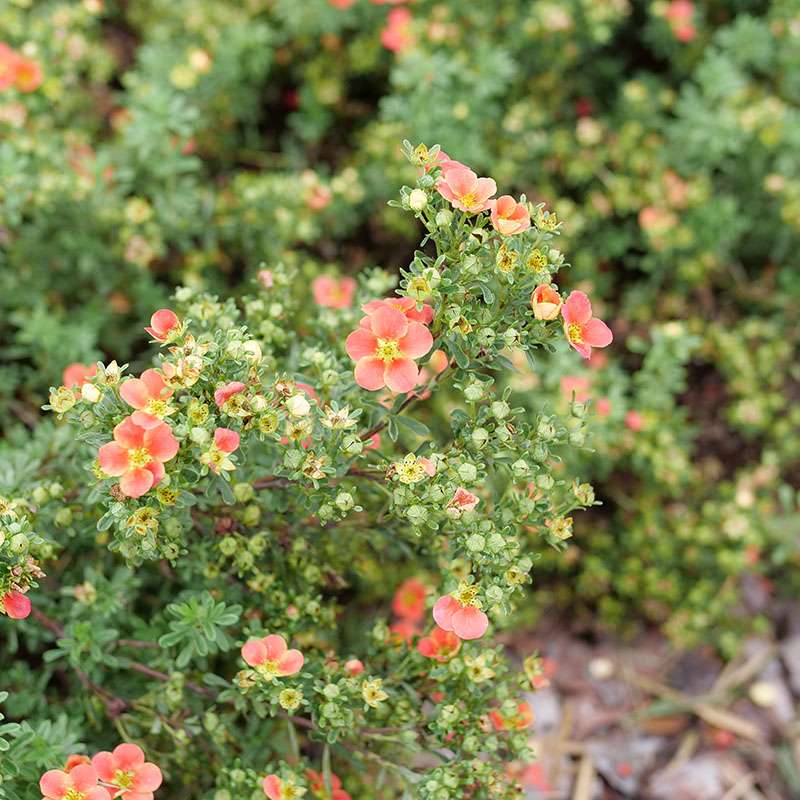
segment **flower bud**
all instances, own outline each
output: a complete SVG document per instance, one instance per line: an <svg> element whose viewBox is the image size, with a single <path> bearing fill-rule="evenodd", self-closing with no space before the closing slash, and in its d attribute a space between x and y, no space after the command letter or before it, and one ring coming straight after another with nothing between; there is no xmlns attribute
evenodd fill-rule
<svg viewBox="0 0 800 800"><path fill-rule="evenodd" d="M295 394L287 399L285 402L286 409L291 416L299 418L307 415L310 411L310 405L304 394Z"/></svg>
<svg viewBox="0 0 800 800"><path fill-rule="evenodd" d="M491 413L498 419L503 419L509 415L511 410L509 405L504 401L496 401L491 404Z"/></svg>
<svg viewBox="0 0 800 800"><path fill-rule="evenodd" d="M81 389L81 396L83 400L92 403L97 403L101 397L101 392L96 385L89 383L84 383Z"/></svg>
<svg viewBox="0 0 800 800"><path fill-rule="evenodd" d="M32 493L32 499L38 506L48 501L50 498L49 492L45 488L41 486L37 486Z"/></svg>
<svg viewBox="0 0 800 800"><path fill-rule="evenodd" d="M426 192L421 189L413 189L408 196L408 204L411 209L415 211L421 211L427 206L428 200Z"/></svg>
<svg viewBox="0 0 800 800"><path fill-rule="evenodd" d="M210 433L206 429L199 427L193 427L189 433L189 437L194 443L202 445L206 444L210 438Z"/></svg>
<svg viewBox="0 0 800 800"><path fill-rule="evenodd" d="M479 449L483 447L489 439L489 432L484 428L480 427L473 430L471 434L471 438L474 445Z"/></svg>
<svg viewBox="0 0 800 800"><path fill-rule="evenodd" d="M531 296L531 305L536 319L541 320L552 320L558 317L562 304L561 296L553 288L545 284L536 287Z"/></svg>
<svg viewBox="0 0 800 800"><path fill-rule="evenodd" d="M467 462L462 464L458 467L458 474L462 481L466 483L471 483L475 481L477 477L477 468L472 464Z"/></svg>
<svg viewBox="0 0 800 800"><path fill-rule="evenodd" d="M451 224L453 217L453 213L446 209L443 209L436 213L435 221L437 226L441 228L447 227Z"/></svg>
<svg viewBox="0 0 800 800"><path fill-rule="evenodd" d="M351 494L343 491L336 496L335 503L340 510L344 512L348 511L354 507L354 500Z"/></svg>

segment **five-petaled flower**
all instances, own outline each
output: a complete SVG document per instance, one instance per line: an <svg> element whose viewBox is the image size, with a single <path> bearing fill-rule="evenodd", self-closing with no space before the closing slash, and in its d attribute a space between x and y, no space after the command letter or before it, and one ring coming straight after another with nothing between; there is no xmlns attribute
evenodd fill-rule
<svg viewBox="0 0 800 800"><path fill-rule="evenodd" d="M528 208L522 203L518 203L512 196L504 195L491 202L491 221L494 228L500 233L507 236L519 234L530 228L530 214Z"/></svg>
<svg viewBox="0 0 800 800"><path fill-rule="evenodd" d="M217 427L214 434L214 443L211 448L201 455L200 461L216 473L223 471L231 471L235 470L235 464L228 456L239 448L240 438L238 433L230 429Z"/></svg>
<svg viewBox="0 0 800 800"><path fill-rule="evenodd" d="M417 645L417 649L420 654L426 657L432 658L442 663L447 661L455 655L459 650L461 646L461 639L453 631L449 631L437 626L433 630L430 634L421 638Z"/></svg>
<svg viewBox="0 0 800 800"><path fill-rule="evenodd" d="M440 178L437 182L436 187L440 194L448 200L454 207L471 214L476 214L490 208L492 204L491 199L498 189L493 178L479 177L471 170L462 166L446 167L443 170Z"/></svg>
<svg viewBox="0 0 800 800"><path fill-rule="evenodd" d="M479 502L479 498L474 494L463 487L458 487L453 496L447 505L447 509L451 516L459 517L465 512L473 511L477 506Z"/></svg>
<svg viewBox="0 0 800 800"><path fill-rule="evenodd" d="M285 780L274 774L270 774L265 777L262 782L262 789L269 800L299 800L307 793L305 788L296 784L293 780Z"/></svg>
<svg viewBox="0 0 800 800"><path fill-rule="evenodd" d="M407 579L397 588L392 601L392 610L398 616L409 621L419 621L424 616L427 588L419 579L412 577Z"/></svg>
<svg viewBox="0 0 800 800"><path fill-rule="evenodd" d="M478 588L474 585L462 584L457 592L452 595L446 595L439 598L433 608L433 617L438 626L446 631L451 631L461 639L469 640L479 638L485 633L488 627L488 617L478 606Z"/></svg>
<svg viewBox="0 0 800 800"><path fill-rule="evenodd" d="M120 385L120 395L125 402L135 409L130 418L139 426L146 429L154 428L161 424L164 418L176 410L168 402L174 391L169 388L160 372L155 369L148 369L138 378L129 378Z"/></svg>
<svg viewBox="0 0 800 800"><path fill-rule="evenodd" d="M158 766L150 762L146 762L144 753L141 748L134 744L125 743L117 746L112 752L104 751L98 753L92 759L92 766L96 771L100 780L115 787L114 799L122 800L153 800L153 793L162 783L162 773Z"/></svg>
<svg viewBox="0 0 800 800"><path fill-rule="evenodd" d="M526 702L520 702L514 715L505 716L496 710L491 711L489 715L494 729L498 731L505 730L522 730L532 725L534 720L534 715L531 706Z"/></svg>
<svg viewBox="0 0 800 800"><path fill-rule="evenodd" d="M152 336L153 340L164 343L168 339L172 331L176 329L180 330L180 321L176 314L170 309L158 309L151 317L151 323L149 327L145 327L145 330Z"/></svg>
<svg viewBox="0 0 800 800"><path fill-rule="evenodd" d="M398 310L382 304L364 319L358 329L349 335L346 341L347 354L356 362L355 378L358 385L365 389L376 391L386 386L391 390L398 393L408 392L418 384L419 368L413 359L422 357L431 349L433 342L432 336L424 324L408 319L405 314Z"/></svg>
<svg viewBox="0 0 800 800"><path fill-rule="evenodd" d="M322 773L307 769L306 776L309 780L312 792L326 800L351 800L351 796L343 789L341 780L335 773L331 773L330 777L331 795L327 794L324 776Z"/></svg>
<svg viewBox="0 0 800 800"><path fill-rule="evenodd" d="M356 281L351 277L336 278L331 276L324 275L316 277L312 283L312 294L317 305L324 307L340 309L351 307L356 288Z"/></svg>
<svg viewBox="0 0 800 800"><path fill-rule="evenodd" d="M165 475L163 463L170 460L178 453L179 445L168 425L162 422L153 427L147 429L136 424L130 416L115 427L113 433L114 441L102 446L98 453L99 466L107 475L121 478L119 485L123 495L133 498L140 497L159 482Z"/></svg>
<svg viewBox="0 0 800 800"><path fill-rule="evenodd" d="M288 649L286 642L282 636L275 634L271 634L263 638L250 640L241 648L241 654L244 661L261 675L268 679L293 675L300 671L304 662L304 658L301 652L295 649Z"/></svg>
<svg viewBox="0 0 800 800"><path fill-rule="evenodd" d="M97 364L86 365L78 362L67 365L63 372L62 381L63 385L69 388L80 387L96 374L97 370Z"/></svg>
<svg viewBox="0 0 800 800"><path fill-rule="evenodd" d="M112 796L108 789L98 785L98 776L94 766L82 764L75 767L69 772L61 770L49 770L42 775L39 783L39 787L44 800L111 800Z"/></svg>
<svg viewBox="0 0 800 800"><path fill-rule="evenodd" d="M590 358L593 347L605 347L613 341L613 334L605 323L592 315L592 307L588 297L582 291L572 291L564 303L561 310L566 338L572 346L586 359Z"/></svg>
<svg viewBox="0 0 800 800"><path fill-rule="evenodd" d="M3 611L12 619L24 619L28 617L31 611L31 603L28 597L18 590L12 590L3 595L2 602Z"/></svg>

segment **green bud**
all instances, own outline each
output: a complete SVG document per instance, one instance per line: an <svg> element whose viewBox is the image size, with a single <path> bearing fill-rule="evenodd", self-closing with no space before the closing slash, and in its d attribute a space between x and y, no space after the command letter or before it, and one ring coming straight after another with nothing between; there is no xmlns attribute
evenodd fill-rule
<svg viewBox="0 0 800 800"><path fill-rule="evenodd" d="M471 434L471 438L474 445L479 449L485 445L489 439L489 432L484 428L480 427L473 430Z"/></svg>
<svg viewBox="0 0 800 800"><path fill-rule="evenodd" d="M252 485L244 482L234 484L233 489L234 495L239 502L247 502L255 496L255 491Z"/></svg>
<svg viewBox="0 0 800 800"><path fill-rule="evenodd" d="M491 404L491 413L498 419L504 419L509 415L511 410L509 405L504 401L496 401Z"/></svg>
<svg viewBox="0 0 800 800"><path fill-rule="evenodd" d="M475 481L477 477L477 468L472 463L466 462L458 466L458 474L462 481L469 483L471 483Z"/></svg>
<svg viewBox="0 0 800 800"><path fill-rule="evenodd" d="M72 520L72 513L71 509L67 507L64 507L59 510L55 516L55 522L58 526L62 527L66 526L70 524Z"/></svg>

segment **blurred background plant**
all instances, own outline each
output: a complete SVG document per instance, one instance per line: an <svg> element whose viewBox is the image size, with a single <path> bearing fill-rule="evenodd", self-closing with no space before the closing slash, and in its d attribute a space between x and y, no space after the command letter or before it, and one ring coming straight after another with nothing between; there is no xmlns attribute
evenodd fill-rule
<svg viewBox="0 0 800 800"><path fill-rule="evenodd" d="M614 345L585 365L559 358L518 359L510 385L514 402L536 413L555 404L586 424L590 453L563 470L593 484L600 506L576 516L567 556L542 553L523 625L562 608L581 626L629 634L655 624L678 646L709 642L730 657L747 634L771 627L766 598L797 592L800 464L800 268L800 8L797 1L648 0L499 1L419 0L402 5L366 0L196 0L192 2L7 0L0 4L2 41L42 70L25 85L0 85L0 422L6 438L0 468L13 488L48 461L67 462L73 443L38 417L47 392L70 362L145 361L139 324L180 285L241 299L262 267L284 263L302 286L333 265L352 276L375 265L398 271L411 261L419 232L413 219L384 201L415 176L397 144L401 139L442 143L448 154L567 219L559 243L571 263L558 280L590 293L615 332ZM65 720L34 732L39 749L73 735ZM454 400L444 394L432 402L428 427L447 424ZM83 568L66 561L61 583L80 583Z"/></svg>

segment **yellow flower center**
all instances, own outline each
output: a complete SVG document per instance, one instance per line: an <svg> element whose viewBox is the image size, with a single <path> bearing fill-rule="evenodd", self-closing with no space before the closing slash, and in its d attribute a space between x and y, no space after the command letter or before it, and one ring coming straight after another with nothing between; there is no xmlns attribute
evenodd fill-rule
<svg viewBox="0 0 800 800"><path fill-rule="evenodd" d="M280 676L280 672L277 661L273 660L267 660L262 664L255 667L255 670L263 677L268 680L272 680Z"/></svg>
<svg viewBox="0 0 800 800"><path fill-rule="evenodd" d="M122 789L128 789L132 787L134 782L134 773L128 771L118 770L114 774L112 781L114 785Z"/></svg>
<svg viewBox="0 0 800 800"><path fill-rule="evenodd" d="M460 196L459 199L460 201L465 207L470 208L475 204L476 200L476 196L474 192L469 192Z"/></svg>
<svg viewBox="0 0 800 800"><path fill-rule="evenodd" d="M384 339L378 338L378 343L375 352L375 357L382 360L386 363L390 363L399 357L400 353L398 341L394 339Z"/></svg>
<svg viewBox="0 0 800 800"><path fill-rule="evenodd" d="M470 585L462 584L454 595L455 599L464 607L469 607L477 605L478 587L474 585Z"/></svg>
<svg viewBox="0 0 800 800"><path fill-rule="evenodd" d="M73 788L69 788L64 796L63 800L85 800L85 794Z"/></svg>
<svg viewBox="0 0 800 800"><path fill-rule="evenodd" d="M570 341L579 344L583 343L582 326L578 323L570 323L567 328L567 336Z"/></svg>
<svg viewBox="0 0 800 800"><path fill-rule="evenodd" d="M136 448L128 451L128 455L129 465L133 468L141 468L147 465L152 460L149 451L145 448Z"/></svg>
<svg viewBox="0 0 800 800"><path fill-rule="evenodd" d="M167 415L170 410L168 403L164 400L151 398L148 402L146 408L146 412L160 419Z"/></svg>

